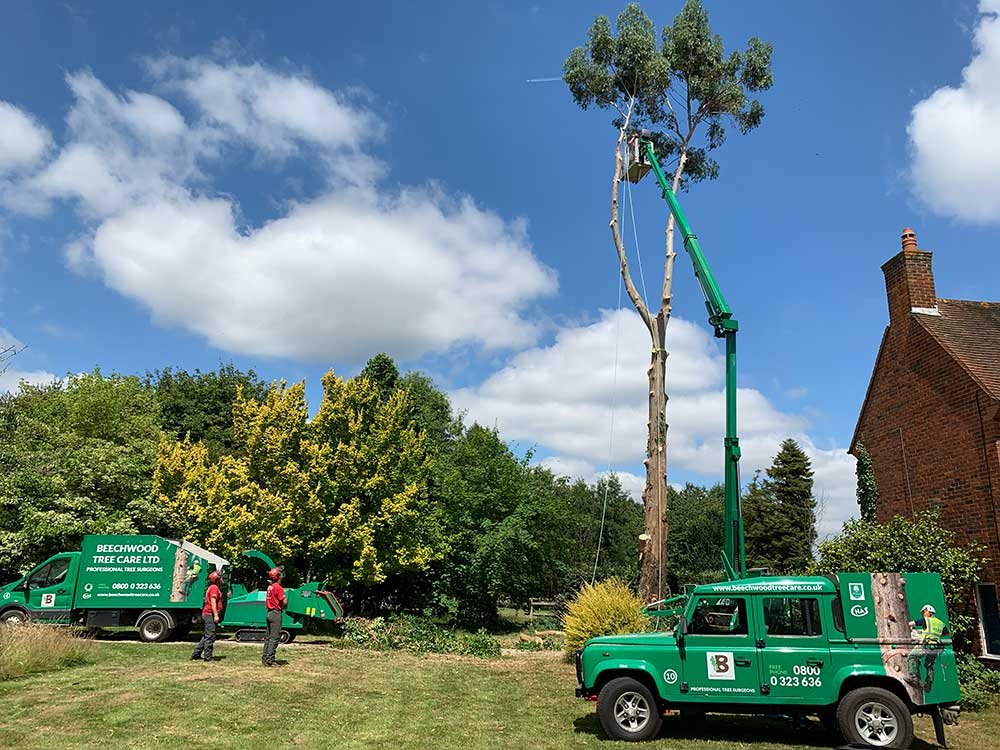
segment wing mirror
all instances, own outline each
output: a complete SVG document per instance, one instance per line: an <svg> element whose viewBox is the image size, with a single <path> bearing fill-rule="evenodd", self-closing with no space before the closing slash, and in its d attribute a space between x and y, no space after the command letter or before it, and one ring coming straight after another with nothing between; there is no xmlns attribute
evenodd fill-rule
<svg viewBox="0 0 1000 750"><path fill-rule="evenodd" d="M679 619L677 628L678 636L678 641L682 641L688 632L688 622L685 616L681 615Z"/></svg>

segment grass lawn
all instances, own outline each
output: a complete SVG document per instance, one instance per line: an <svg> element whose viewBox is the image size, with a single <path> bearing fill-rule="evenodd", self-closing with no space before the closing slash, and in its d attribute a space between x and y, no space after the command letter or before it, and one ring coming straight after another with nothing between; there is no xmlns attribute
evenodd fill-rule
<svg viewBox="0 0 1000 750"><path fill-rule="evenodd" d="M574 668L554 653L527 653L490 661L464 657L375 653L343 649L306 637L305 642L279 648L278 657L287 665L269 670L259 666L260 647L221 642L215 654L223 659L211 664L188 661L191 644L147 644L119 641L97 642L94 663L0 683L0 748L133 750L214 748L218 750L304 748L422 750L429 748L472 750L610 748L829 748L841 742L820 728L795 731L782 719L710 716L703 724L684 723L677 717L667 717L660 740L636 746L602 741L592 704L573 698ZM986 713L965 716L960 727L949 727L950 746L956 750L997 750L1000 708ZM916 748L927 748L934 735L928 719L918 719Z"/></svg>

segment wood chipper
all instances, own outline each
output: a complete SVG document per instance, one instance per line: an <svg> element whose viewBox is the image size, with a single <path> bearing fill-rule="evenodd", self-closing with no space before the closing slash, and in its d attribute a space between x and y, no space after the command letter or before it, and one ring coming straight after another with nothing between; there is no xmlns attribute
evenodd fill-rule
<svg viewBox="0 0 1000 750"><path fill-rule="evenodd" d="M288 604L283 616L280 643L289 643L303 630L306 618L313 618L323 622L340 623L343 618L343 609L337 597L320 582L312 582L296 588L285 588ZM225 607L224 618L218 626L224 629L236 628L235 639L241 641L262 641L266 633L265 589L249 590L250 580L232 581L230 585L230 595ZM256 579L263 580L265 572L278 566L264 553L257 550L247 550L242 555L256 562Z"/></svg>

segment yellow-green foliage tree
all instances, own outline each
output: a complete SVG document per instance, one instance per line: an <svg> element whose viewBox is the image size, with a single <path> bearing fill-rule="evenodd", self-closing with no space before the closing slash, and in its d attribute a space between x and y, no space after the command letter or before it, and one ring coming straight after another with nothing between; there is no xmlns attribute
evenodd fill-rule
<svg viewBox="0 0 1000 750"><path fill-rule="evenodd" d="M411 424L405 390L381 396L377 385L363 376L346 381L330 372L323 379L324 396L317 416L310 422L302 384L274 384L261 401L238 394L233 407L233 453L212 461L204 444L165 439L161 442L153 492L180 534L234 561L244 549L259 548L308 579L322 578L337 586L382 584L393 575L421 571L445 553L440 515L431 502L427 484L431 466L423 441Z"/></svg>

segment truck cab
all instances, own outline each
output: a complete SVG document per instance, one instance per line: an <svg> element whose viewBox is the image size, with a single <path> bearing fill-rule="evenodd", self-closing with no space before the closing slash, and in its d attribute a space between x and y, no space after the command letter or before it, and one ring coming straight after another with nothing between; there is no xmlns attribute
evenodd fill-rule
<svg viewBox="0 0 1000 750"><path fill-rule="evenodd" d="M829 726L839 728L846 740L884 747L907 747L912 739L912 714L925 710L939 716L941 706L952 710L960 696L943 595L938 574L847 573L826 577L755 577L699 586L689 595L674 631L606 636L589 640L577 654L578 696L595 701L604 732L612 738L639 741L656 737L664 711L817 715ZM923 607L932 607L944 625L944 636L931 639L909 624L920 620Z"/></svg>
<svg viewBox="0 0 1000 750"><path fill-rule="evenodd" d="M80 554L79 552L66 552L51 557L19 579L0 588L0 623L19 624L32 620L41 622L70 623Z"/></svg>

